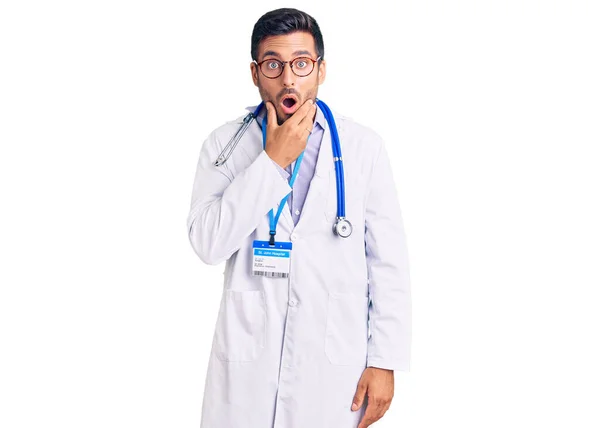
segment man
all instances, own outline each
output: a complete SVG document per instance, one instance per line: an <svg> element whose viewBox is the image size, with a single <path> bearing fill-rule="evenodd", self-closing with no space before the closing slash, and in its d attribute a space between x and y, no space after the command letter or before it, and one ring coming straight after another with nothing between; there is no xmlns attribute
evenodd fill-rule
<svg viewBox="0 0 600 428"><path fill-rule="evenodd" d="M383 416L389 407L394 391L394 370L409 371L411 332L411 306L408 263L402 219L387 153L377 133L335 112L328 121L325 108L317 98L318 87L326 78L326 65L322 35L316 21L304 12L289 8L274 10L262 16L254 26L251 47L253 80L265 104L224 163L214 164L244 121L241 117L214 130L203 144L198 163L187 224L192 247L203 262L214 265L226 260L223 293L210 355L202 409L201 428L365 428ZM338 131L344 178L346 219L352 222L352 234L345 227L339 236L331 229L340 216L337 158L334 162L334 130Z"/></svg>

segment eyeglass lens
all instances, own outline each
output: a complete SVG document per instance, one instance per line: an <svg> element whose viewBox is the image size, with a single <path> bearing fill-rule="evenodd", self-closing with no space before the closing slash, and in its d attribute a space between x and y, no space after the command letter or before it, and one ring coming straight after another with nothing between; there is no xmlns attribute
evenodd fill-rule
<svg viewBox="0 0 600 428"><path fill-rule="evenodd" d="M293 72L297 75L301 77L306 76L311 73L314 67L313 61L308 58L300 57L295 59L291 63L291 67ZM269 59L262 63L261 68L262 72L268 77L272 78L277 77L282 74L283 70L282 63L277 60L273 59Z"/></svg>

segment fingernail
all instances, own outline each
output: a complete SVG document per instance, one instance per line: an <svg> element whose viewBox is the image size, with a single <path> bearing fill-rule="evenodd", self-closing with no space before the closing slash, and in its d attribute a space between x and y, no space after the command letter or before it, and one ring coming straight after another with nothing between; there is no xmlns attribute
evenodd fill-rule
<svg viewBox="0 0 600 428"><path fill-rule="evenodd" d="M311 99L309 99L310 104L313 104L313 100Z"/></svg>
<svg viewBox="0 0 600 428"><path fill-rule="evenodd" d="M354 412L358 407L356 403L353 403L351 408Z"/></svg>

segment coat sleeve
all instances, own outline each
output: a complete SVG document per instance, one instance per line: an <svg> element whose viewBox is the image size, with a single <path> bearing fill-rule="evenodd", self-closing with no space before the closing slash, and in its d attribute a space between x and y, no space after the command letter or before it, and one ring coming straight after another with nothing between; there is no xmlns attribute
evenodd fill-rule
<svg viewBox="0 0 600 428"><path fill-rule="evenodd" d="M226 260L240 248L244 240L256 229L258 224L271 209L276 207L283 197L292 191L287 181L281 176L270 157L263 150L248 167L234 176L226 163L218 167L212 164L221 151L214 131L204 142L199 157L193 186L190 210L187 219L187 228L190 242L195 252L204 263L214 265ZM233 162L231 157L227 162Z"/></svg>
<svg viewBox="0 0 600 428"><path fill-rule="evenodd" d="M393 370L410 371L412 309L407 248L402 217L389 159L384 143L380 140L379 153L376 158L368 191L365 219L365 246L367 265L370 302L369 307L369 316L370 336L368 342L368 353L367 366Z"/></svg>

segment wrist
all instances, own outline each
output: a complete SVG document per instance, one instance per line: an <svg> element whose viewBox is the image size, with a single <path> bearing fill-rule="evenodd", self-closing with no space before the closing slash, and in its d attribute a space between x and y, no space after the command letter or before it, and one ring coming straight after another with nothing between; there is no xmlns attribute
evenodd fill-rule
<svg viewBox="0 0 600 428"><path fill-rule="evenodd" d="M276 163L282 168L286 168L289 163L287 163L281 159L271 154L270 154L268 150L265 150L265 151L271 160Z"/></svg>

